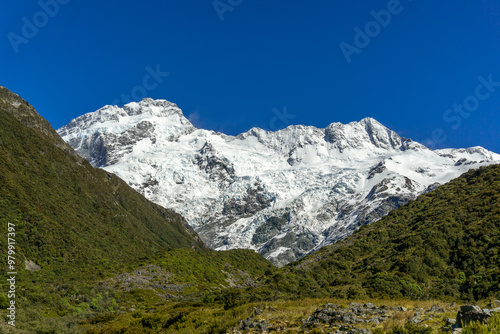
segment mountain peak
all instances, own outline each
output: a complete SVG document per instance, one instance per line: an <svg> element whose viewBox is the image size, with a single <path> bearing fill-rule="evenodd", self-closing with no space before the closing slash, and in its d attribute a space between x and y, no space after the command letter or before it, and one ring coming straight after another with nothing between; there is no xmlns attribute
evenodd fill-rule
<svg viewBox="0 0 500 334"><path fill-rule="evenodd" d="M184 117L176 105L164 100L146 99L140 102L127 104L122 108L108 106L95 113L80 118L73 128L59 130L63 138L93 165L102 167L120 176L138 191L157 203L182 214L210 247L219 250L238 248L254 249L279 266L297 259L318 248L344 238L360 226L374 221L418 195L459 175L469 169L490 163L500 157L480 149L433 151L400 136L371 117L347 124L333 123L322 129L313 126L291 125L276 132L254 128L235 137L195 128ZM102 123L95 122L100 117L111 117L116 118Z"/></svg>
<svg viewBox="0 0 500 334"><path fill-rule="evenodd" d="M174 113L179 114L183 116L182 110L174 103L168 101L163 99L159 99L155 100L151 98L145 98L139 102L131 102L123 106L122 109L130 116L146 113L159 117L163 117L168 116Z"/></svg>
<svg viewBox="0 0 500 334"><path fill-rule="evenodd" d="M359 121L359 123L364 124L374 124L378 125L383 126L382 124L375 119L371 117L365 117Z"/></svg>
<svg viewBox="0 0 500 334"><path fill-rule="evenodd" d="M117 133L125 131L146 119L150 120L154 120L165 125L169 125L180 128L195 128L183 114L181 109L174 103L161 99L155 100L151 98L145 98L139 102L131 102L125 105L121 108L115 105L107 105L94 112L88 113L71 120L69 124L58 129L58 133L63 137L79 134L83 130L88 130L90 131L103 129Z"/></svg>
<svg viewBox="0 0 500 334"><path fill-rule="evenodd" d="M380 149L401 149L402 139L396 132L389 129L373 118L367 117L357 122L353 122L346 124L340 123L338 122L330 124L325 130L325 139L336 146L341 152L347 149L368 149L374 147Z"/></svg>

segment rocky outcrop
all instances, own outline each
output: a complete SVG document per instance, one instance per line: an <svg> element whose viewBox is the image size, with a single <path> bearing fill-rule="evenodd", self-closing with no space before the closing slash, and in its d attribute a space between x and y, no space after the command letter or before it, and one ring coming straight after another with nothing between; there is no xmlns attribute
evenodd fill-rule
<svg viewBox="0 0 500 334"><path fill-rule="evenodd" d="M94 166L116 174L151 201L180 213L196 231L207 245L217 250L248 248L257 251L276 265L281 266L345 238L362 226L377 221L394 209L473 168L500 160L500 156L481 148L434 150L400 136L371 117L347 124L333 123L325 128L301 125L293 125L278 131L271 131L255 128L236 136L195 128L176 105L165 100L146 99L122 106L107 106L73 120L57 131L63 138Z"/></svg>
<svg viewBox="0 0 500 334"><path fill-rule="evenodd" d="M29 271L37 271L41 270L41 267L39 266L34 262L30 260L25 260L25 269Z"/></svg>
<svg viewBox="0 0 500 334"><path fill-rule="evenodd" d="M206 142L204 146L200 149L199 154L194 157L194 163L204 172L209 176L209 181L216 183L219 188L224 188L234 182L234 168L228 159L217 152L210 142Z"/></svg>
<svg viewBox="0 0 500 334"><path fill-rule="evenodd" d="M451 311L451 309L442 306L434 305L427 309L417 308L409 309L404 306L397 306L393 307L383 306L377 306L371 303L350 303L348 307L342 307L336 304L329 303L315 310L312 315L302 320L303 324L302 328L304 331L316 329L318 331L322 330L326 333L343 334L372 333L374 328L379 328L388 322L394 323L398 319L406 319L410 326L415 326L425 329L431 321L442 318L444 313ZM455 319L451 319L454 324Z"/></svg>
<svg viewBox="0 0 500 334"><path fill-rule="evenodd" d="M500 313L500 300L497 305L495 301L488 305L493 309L483 309L477 305L467 305L461 306L458 312L457 311L456 319L452 319L450 318L445 320L445 326L441 329L445 332L449 332L453 334L457 334L462 333L463 327L472 323L488 324L488 322L492 315L496 313ZM496 308L492 308L496 306Z"/></svg>
<svg viewBox="0 0 500 334"><path fill-rule="evenodd" d="M352 303L346 308L339 307L338 305L330 303L325 305L326 306L317 309L310 317L303 319L304 327L314 327L315 324L324 323L331 325L341 325L352 324L350 325L369 323L378 324L388 319L390 309L387 307L378 307L373 304L369 303L364 304Z"/></svg>
<svg viewBox="0 0 500 334"><path fill-rule="evenodd" d="M466 305L461 307L457 314L455 324L453 324L452 328L460 328L473 322L478 323L487 324L493 313L500 313L500 307L492 309L482 309L477 305Z"/></svg>
<svg viewBox="0 0 500 334"><path fill-rule="evenodd" d="M486 309L484 310L479 307L480 306L474 305L467 305L461 307L459 312L457 313L456 322L457 324L461 324L462 326L470 324L472 322L477 322L487 324L488 320L491 316L490 311Z"/></svg>

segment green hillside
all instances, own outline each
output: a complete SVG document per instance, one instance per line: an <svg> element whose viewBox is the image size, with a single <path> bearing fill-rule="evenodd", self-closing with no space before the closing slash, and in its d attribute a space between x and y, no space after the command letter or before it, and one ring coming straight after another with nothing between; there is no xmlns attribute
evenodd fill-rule
<svg viewBox="0 0 500 334"><path fill-rule="evenodd" d="M0 203L0 219L4 228L8 222L15 224L17 231L18 259L24 266L24 260L33 261L44 270L80 271L85 268L96 274L95 269L111 268L167 248L187 248L204 249L203 244L181 216L153 204L137 193L119 178L102 170L93 168L71 150L29 104L5 89L0 89L0 182L1 186ZM0 238L1 246L5 247L6 238Z"/></svg>
<svg viewBox="0 0 500 334"><path fill-rule="evenodd" d="M87 316L126 309L137 303L154 303L169 298L176 300L199 298L203 292L227 286L249 283L271 267L270 263L254 252L245 250L219 253L208 249L182 217L147 200L118 177L103 170L94 168L70 148L30 104L6 89L0 86L0 221L3 235L0 239L0 248L4 258L4 269L7 264L7 232L15 231L15 263L12 271L16 271L16 302L20 327L28 332L53 333L49 328L62 328L79 319L82 314ZM120 275L137 276L136 272L145 272L145 268L155 268L151 277L145 276L145 284L120 285ZM6 298L8 289L6 269L0 272L0 309L5 309L10 301ZM53 327L42 328L52 316L58 319ZM6 329L4 316L0 317L0 332Z"/></svg>
<svg viewBox="0 0 500 334"><path fill-rule="evenodd" d="M458 307L450 301L461 303L477 300L485 307L494 299L500 299L500 266L498 254L500 243L500 209L498 203L500 195L500 165L495 165L471 171L430 193L424 195L391 213L379 222L364 227L346 240L325 248L303 259L278 270L270 268L255 274L262 276L257 284L222 290L205 290L211 292L199 297L199 303L158 303L153 314L145 312L125 313L104 321L99 326L91 327L91 333L227 333L253 321L253 325L267 324L276 332L299 333L333 332L333 327L339 328L350 320L338 320L332 328L327 321L305 329L304 324L320 305L324 308L337 304L345 308L353 301L355 308L366 303L374 303L386 310L401 310L379 323L358 325L380 333L441 333L449 318L455 318ZM180 263L192 263L191 267L208 268L197 259L166 261L162 255L159 260L162 268L175 268ZM424 309L427 319L418 324L410 322ZM249 329L241 333L262 332ZM210 266L221 268L212 262ZM208 278L212 273L204 271ZM431 312L441 309L436 315Z"/></svg>
<svg viewBox="0 0 500 334"><path fill-rule="evenodd" d="M468 172L454 180L392 212L388 216L373 224L362 228L346 240L325 248L301 260L284 267L282 271L267 281L268 289L299 298L305 296L328 296L344 298L395 298L422 299L428 298L474 300L500 296L500 165L493 165Z"/></svg>

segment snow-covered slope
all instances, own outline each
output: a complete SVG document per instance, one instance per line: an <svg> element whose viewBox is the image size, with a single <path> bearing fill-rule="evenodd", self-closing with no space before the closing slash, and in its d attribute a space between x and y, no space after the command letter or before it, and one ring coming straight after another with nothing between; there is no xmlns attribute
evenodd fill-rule
<svg viewBox="0 0 500 334"><path fill-rule="evenodd" d="M393 209L423 193L458 176L469 169L500 161L500 156L482 148L431 150L420 144L401 137L371 118L347 124L333 123L324 129L308 126L298 125L274 132L254 128L235 137L196 128L184 117L181 110L174 104L164 100L145 99L138 103L129 103L122 108L109 106L77 118L57 131L81 155L94 165L115 173L152 201L181 213L209 246L215 249L253 248L277 265L284 265L326 245L346 237L362 225L376 221Z"/></svg>

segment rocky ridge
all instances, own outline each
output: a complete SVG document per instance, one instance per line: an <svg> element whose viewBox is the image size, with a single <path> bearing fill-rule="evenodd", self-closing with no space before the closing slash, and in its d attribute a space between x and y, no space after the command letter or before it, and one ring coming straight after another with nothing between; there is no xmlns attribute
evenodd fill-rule
<svg viewBox="0 0 500 334"><path fill-rule="evenodd" d="M291 126L275 132L254 128L236 137L196 128L185 118L177 105L164 100L145 99L141 102L128 104L123 107L109 106L77 118L58 130L63 139L94 166L103 168L118 175L138 191L154 202L182 214L209 247L219 250L238 248L254 249L278 266L300 258L320 248L345 238L361 226L378 220L390 211L456 177L470 169L500 161L500 155L481 148L431 150L416 142L402 137L370 117L347 124L333 123L323 129L301 125Z"/></svg>

